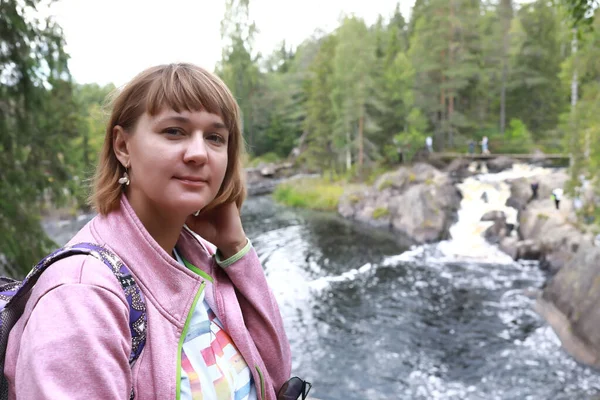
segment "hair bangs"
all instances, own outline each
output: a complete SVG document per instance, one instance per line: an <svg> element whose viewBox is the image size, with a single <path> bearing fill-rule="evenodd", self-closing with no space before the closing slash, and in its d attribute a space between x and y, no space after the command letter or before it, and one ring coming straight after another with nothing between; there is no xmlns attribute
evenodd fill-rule
<svg viewBox="0 0 600 400"><path fill-rule="evenodd" d="M175 65L162 71L159 78L153 81L148 88L146 99L145 110L149 115L155 115L165 108L171 108L176 112L187 111L192 112L201 110L221 116L227 127L231 129L233 120L237 113L232 109L231 96L226 96L221 85L217 85L212 76L204 74L196 69L186 68L186 65Z"/></svg>

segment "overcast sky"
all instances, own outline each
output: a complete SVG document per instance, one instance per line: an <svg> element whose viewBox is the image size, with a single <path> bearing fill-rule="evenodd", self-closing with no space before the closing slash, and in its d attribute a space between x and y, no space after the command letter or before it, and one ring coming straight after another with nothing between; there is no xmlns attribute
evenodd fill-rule
<svg viewBox="0 0 600 400"><path fill-rule="evenodd" d="M59 0L48 10L63 28L67 43L67 50L71 57L69 65L74 79L80 83L96 82L102 84L112 82L118 85L124 84L136 74L145 68L156 64L181 61L193 62L212 70L221 53L220 25L225 9L225 0ZM339 17L344 13L352 13L365 19L368 24L372 24L380 13L387 18L393 13L396 3L400 3L402 13L407 18L415 0L250 0L251 15L260 31L256 39L256 49L267 55L283 40L295 46L307 38L318 28L331 32L338 25Z"/></svg>

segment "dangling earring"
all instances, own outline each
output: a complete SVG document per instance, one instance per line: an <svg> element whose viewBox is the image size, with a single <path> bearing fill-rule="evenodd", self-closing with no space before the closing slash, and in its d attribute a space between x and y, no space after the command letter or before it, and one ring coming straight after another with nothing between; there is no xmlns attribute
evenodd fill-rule
<svg viewBox="0 0 600 400"><path fill-rule="evenodd" d="M127 170L128 170L128 166L126 167L125 168L125 172L124 172L122 177L120 179L119 177L118 183L122 185L128 186L130 183L130 179Z"/></svg>

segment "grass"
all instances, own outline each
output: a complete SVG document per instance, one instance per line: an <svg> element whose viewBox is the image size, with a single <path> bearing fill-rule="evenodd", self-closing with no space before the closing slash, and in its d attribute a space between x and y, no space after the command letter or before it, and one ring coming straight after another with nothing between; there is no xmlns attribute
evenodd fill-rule
<svg viewBox="0 0 600 400"><path fill-rule="evenodd" d="M287 206L319 210L326 210L331 211L336 210L341 196L345 188L339 183L333 183L320 179L299 179L281 184L274 191L273 196L276 201Z"/></svg>
<svg viewBox="0 0 600 400"><path fill-rule="evenodd" d="M389 179L384 179L379 185L377 188L379 191L382 191L393 186L393 182L392 180L388 178Z"/></svg>
<svg viewBox="0 0 600 400"><path fill-rule="evenodd" d="M276 154L271 152L272 153L267 153L255 158L245 160L244 165L247 165L249 167L257 167L262 164L266 164L277 163L282 162L281 157Z"/></svg>
<svg viewBox="0 0 600 400"><path fill-rule="evenodd" d="M377 219L388 216L389 214L389 210L385 207L381 207L377 208L373 211L372 216L375 219Z"/></svg>

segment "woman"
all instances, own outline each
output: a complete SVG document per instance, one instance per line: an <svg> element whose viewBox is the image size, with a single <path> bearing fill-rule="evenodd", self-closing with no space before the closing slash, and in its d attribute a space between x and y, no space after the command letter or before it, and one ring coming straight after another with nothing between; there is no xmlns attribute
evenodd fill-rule
<svg viewBox="0 0 600 400"><path fill-rule="evenodd" d="M139 326L147 335L144 349L132 368L127 361L132 348L128 306L121 285L101 262L90 256L73 256L56 262L39 278L22 316L9 336L5 369L11 399L128 399L133 388L136 399L272 399L291 374L290 350L278 306L268 286L258 258L243 230L239 211L245 196L241 164L243 149L238 105L224 83L212 74L191 64L154 66L138 75L115 96L90 202L99 213L69 243L94 242L114 251L130 269L146 301L147 326Z"/></svg>

